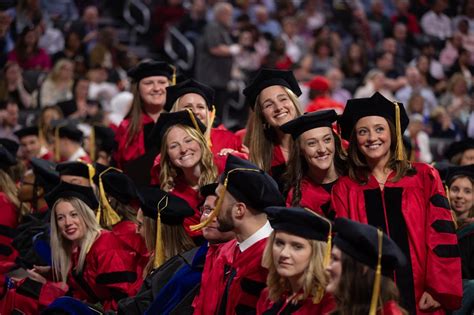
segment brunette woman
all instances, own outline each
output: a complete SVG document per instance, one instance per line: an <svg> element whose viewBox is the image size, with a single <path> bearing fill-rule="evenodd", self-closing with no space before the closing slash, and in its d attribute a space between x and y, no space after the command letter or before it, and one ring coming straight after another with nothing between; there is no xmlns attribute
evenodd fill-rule
<svg viewBox="0 0 474 315"><path fill-rule="evenodd" d="M116 133L116 139L118 146L114 159L119 167L137 183L145 185L149 184L150 180L150 173L149 171L153 164L154 159L158 152L150 139L150 134L163 109L166 99L166 87L171 84L174 71L173 67L164 62L154 61L144 61L134 68L131 69L128 74L132 79L131 89L133 96L133 100L131 109L124 120L121 123Z"/></svg>
<svg viewBox="0 0 474 315"><path fill-rule="evenodd" d="M331 233L331 222L307 209L301 208L269 207L265 209L274 230L268 240L263 254L262 265L268 269L267 288L262 291L257 306L257 314L326 314L334 309L335 305L332 295L324 293L327 282L324 270L329 259L330 244L326 244Z"/></svg>
<svg viewBox="0 0 474 315"><path fill-rule="evenodd" d="M342 218L336 220L334 226L337 232L332 250L330 263L326 270L330 280L325 290L334 295L337 305L334 314L344 315L348 314L357 315L375 314L380 315L401 315L408 314L398 305L399 293L397 287L391 277L395 269L405 264L406 260L403 254L396 244L381 231L371 226Z"/></svg>
<svg viewBox="0 0 474 315"><path fill-rule="evenodd" d="M289 160L286 186L287 198L286 202L287 206L299 206L310 209L319 214L334 219L334 213L330 207L331 191L339 176L344 174L346 156L342 147L340 137L332 130L332 124L338 119L335 110L324 110L311 113L307 113L281 126L281 130L292 135L294 141Z"/></svg>
<svg viewBox="0 0 474 315"><path fill-rule="evenodd" d="M247 126L247 132L245 136L244 142L248 147L250 152L249 159L260 168L272 175L279 184L280 190L283 190L284 184L281 178L285 171L292 143L291 135L285 133L278 128L284 124L301 115L301 109L297 97L301 95L301 91L292 71L283 71L268 69L261 69L251 84L245 88L243 92L246 97L246 101L253 110L254 114L250 116Z"/></svg>
<svg viewBox="0 0 474 315"><path fill-rule="evenodd" d="M402 304L410 313L431 312L437 314L443 313L443 309L455 309L459 307L462 295L461 276L461 267L456 237L449 206L438 172L431 166L421 163L408 163L402 141L402 135L408 124L408 119L403 104L389 101L379 93L375 93L372 97L349 100L340 121L342 139L349 140L348 157L348 176L341 177L333 188L332 195L332 204L338 217L346 217L364 223L379 227L396 242L407 258L408 262L407 266L398 270L396 281L402 295Z"/></svg>

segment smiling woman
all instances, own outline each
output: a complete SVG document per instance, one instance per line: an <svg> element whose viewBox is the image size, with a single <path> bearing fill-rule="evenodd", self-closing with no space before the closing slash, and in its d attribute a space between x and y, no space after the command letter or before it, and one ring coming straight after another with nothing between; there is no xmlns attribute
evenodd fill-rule
<svg viewBox="0 0 474 315"><path fill-rule="evenodd" d="M249 159L263 170L270 173L274 179L278 182L281 190L283 190L283 182L281 178L286 168L286 164L289 158L288 153L292 145L292 140L290 135L282 132L279 127L293 119L301 115L301 111L298 97L301 93L298 83L291 71L283 71L267 69L262 69L256 76L251 84L245 88L243 92L246 97L246 103L254 110L248 121L244 143L249 147L250 154Z"/></svg>
<svg viewBox="0 0 474 315"><path fill-rule="evenodd" d="M200 223L200 214L198 208L203 199L199 195L199 187L214 182L217 175L217 170L213 163L213 157L211 152L203 135L206 128L192 111L188 109L183 111L161 114L151 135L160 149L161 160L160 161L160 181L162 189L187 201L189 205L193 208L195 212L193 216L185 219L183 224L186 231L198 244L201 240L202 236L202 231L191 231L188 226Z"/></svg>
<svg viewBox="0 0 474 315"><path fill-rule="evenodd" d="M398 269L396 280L402 296L402 306L411 313L430 312L440 307L447 310L457 309L460 305L462 294L460 261L455 230L448 202L438 173L432 166L422 163L409 162L406 158L401 137L408 124L408 119L403 104L390 101L377 92L372 97L349 100L339 121L343 138L349 140L348 157L348 176L341 176L332 191L332 204L338 217L345 217L381 228L401 249L409 262L406 266Z"/></svg>

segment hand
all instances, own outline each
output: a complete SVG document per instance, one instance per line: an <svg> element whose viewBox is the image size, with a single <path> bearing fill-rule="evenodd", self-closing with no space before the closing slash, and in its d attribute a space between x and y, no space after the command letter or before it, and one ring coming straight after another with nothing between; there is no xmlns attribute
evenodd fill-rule
<svg viewBox="0 0 474 315"><path fill-rule="evenodd" d="M42 275L44 275L49 274L51 270L51 266L40 266L34 265L33 268L34 266L33 270L38 273Z"/></svg>
<svg viewBox="0 0 474 315"><path fill-rule="evenodd" d="M39 282L43 284L46 284L47 281L46 278L41 275L34 270L36 269L30 269L26 270L27 273L29 278L35 281Z"/></svg>
<svg viewBox="0 0 474 315"><path fill-rule="evenodd" d="M425 291L422 296L419 302L419 306L420 310L425 311L432 311L440 307L440 303L435 300L429 293Z"/></svg>
<svg viewBox="0 0 474 315"><path fill-rule="evenodd" d="M224 148L220 150L218 154L220 156L225 156L232 153L233 152L235 152L235 150L228 148Z"/></svg>
<svg viewBox="0 0 474 315"><path fill-rule="evenodd" d="M234 44L229 46L229 51L232 56L234 56L240 53L242 49L240 45L238 44Z"/></svg>
<svg viewBox="0 0 474 315"><path fill-rule="evenodd" d="M248 155L250 154L249 148L245 145L243 143L240 150L240 152L245 153Z"/></svg>

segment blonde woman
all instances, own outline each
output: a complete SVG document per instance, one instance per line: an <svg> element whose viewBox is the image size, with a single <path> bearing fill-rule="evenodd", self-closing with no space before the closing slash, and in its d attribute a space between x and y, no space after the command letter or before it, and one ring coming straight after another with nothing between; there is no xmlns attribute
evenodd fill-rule
<svg viewBox="0 0 474 315"><path fill-rule="evenodd" d="M29 278L18 286L33 286L38 294L37 301L39 311L50 303L56 298L64 295L69 291L73 297L93 304L100 303L104 310L116 310L118 299L135 294L142 283L142 278L136 273L136 257L130 253L128 249L123 247L121 242L110 232L102 230L97 223L93 209L97 208L98 203L91 188L62 182L45 197L52 210L50 223L51 227L51 233L52 281L48 281L43 275L49 273L48 269L37 267L27 271ZM21 295L21 290L17 289L16 293ZM26 303L24 307L32 307Z"/></svg>
<svg viewBox="0 0 474 315"><path fill-rule="evenodd" d="M0 141L0 207L2 214L0 217L0 241L0 273L7 272L13 264L17 255L17 253L12 246L12 238L15 233L15 230L22 216L20 204L20 202L17 196L17 189L14 182L9 173L10 167L14 166L17 162L15 157ZM19 148L13 141L12 144Z"/></svg>
<svg viewBox="0 0 474 315"><path fill-rule="evenodd" d="M246 101L253 110L254 114L250 116L247 126L247 132L243 143L248 146L250 152L249 159L260 168L271 174L274 179L278 182L281 190L283 190L283 184L281 177L285 170L289 155L290 150L293 142L290 134L286 134L279 129L279 127L302 114L297 97L301 95L301 91L292 71L283 71L268 69L261 69L251 84L245 88L243 92L246 97Z"/></svg>
<svg viewBox="0 0 474 315"><path fill-rule="evenodd" d="M214 90L206 85L192 79L190 79L173 86L167 87L167 99L164 109L169 112L175 112L190 109L196 116L206 127L205 138L214 156L214 161L220 172L224 171L225 161L222 157L230 153L238 155L244 158L248 158L246 154L241 152L247 150L242 145L241 139L228 130L217 128L213 128L214 114L213 106L214 98ZM159 174L159 166L161 156L156 156L152 172L152 183L157 185Z"/></svg>
<svg viewBox="0 0 474 315"><path fill-rule="evenodd" d="M268 240L263 254L262 265L268 269L267 288L261 293L257 307L257 314L327 314L334 309L335 303L331 295L325 293L325 288L327 284L324 261L328 262L330 246L326 243L331 232L331 226L330 221L306 209L301 208L269 207L265 209L274 230Z"/></svg>
<svg viewBox="0 0 474 315"><path fill-rule="evenodd" d="M73 95L73 90L72 90L74 79L74 63L67 59L60 59L55 65L51 72L41 86L40 91L40 106L44 107L56 105L59 102L72 99Z"/></svg>
<svg viewBox="0 0 474 315"><path fill-rule="evenodd" d="M184 226L188 234L199 242L202 236L201 231L191 231L188 226L200 223L200 214L198 208L203 199L199 195L199 188L207 184L214 182L217 176L217 170L213 162L213 158L212 153L208 147L204 135L206 128L196 116L189 110L172 113L165 113L161 114L152 133L152 138L156 140L161 154L160 186L163 190L181 198L187 201L190 206L194 209L194 216L184 219Z"/></svg>

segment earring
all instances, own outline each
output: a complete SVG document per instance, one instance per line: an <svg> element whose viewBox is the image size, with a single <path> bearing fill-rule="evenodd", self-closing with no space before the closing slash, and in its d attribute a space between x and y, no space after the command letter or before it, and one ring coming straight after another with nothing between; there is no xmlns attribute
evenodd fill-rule
<svg viewBox="0 0 474 315"><path fill-rule="evenodd" d="M263 125L263 129L266 130L270 129L270 125L268 123L264 123Z"/></svg>

